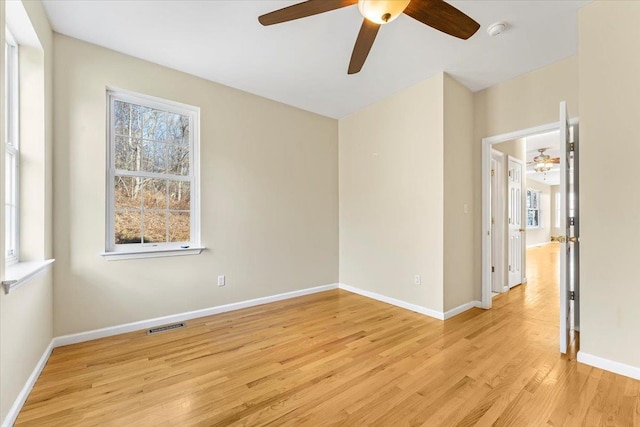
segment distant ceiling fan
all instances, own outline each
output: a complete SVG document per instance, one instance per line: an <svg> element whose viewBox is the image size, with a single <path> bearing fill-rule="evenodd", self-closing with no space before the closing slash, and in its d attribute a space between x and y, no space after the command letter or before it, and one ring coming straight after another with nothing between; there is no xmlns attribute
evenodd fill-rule
<svg viewBox="0 0 640 427"><path fill-rule="evenodd" d="M403 13L429 26L445 33L465 40L472 36L480 27L477 22L459 10L442 0L310 0L261 15L258 19L261 24L266 26L285 22L310 16L357 4L364 19L353 50L347 74L354 74L359 72L364 64L381 25L389 23Z"/></svg>
<svg viewBox="0 0 640 427"><path fill-rule="evenodd" d="M552 158L544 152L549 148L543 148L538 150L540 154L534 157L532 161L527 163L527 165L534 164L534 170L537 172L545 173L552 169L553 164L560 164L560 158L558 157Z"/></svg>

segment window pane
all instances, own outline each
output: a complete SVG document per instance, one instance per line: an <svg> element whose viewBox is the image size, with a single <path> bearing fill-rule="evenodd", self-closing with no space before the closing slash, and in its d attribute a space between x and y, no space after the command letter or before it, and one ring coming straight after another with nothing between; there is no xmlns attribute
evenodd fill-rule
<svg viewBox="0 0 640 427"><path fill-rule="evenodd" d="M142 160L142 170L146 172L166 173L167 169L166 165L167 145L168 144L151 141L143 141Z"/></svg>
<svg viewBox="0 0 640 427"><path fill-rule="evenodd" d="M141 149L141 143L140 139L117 136L115 138L115 168L118 169L130 171L141 171L141 164L142 160L140 151Z"/></svg>
<svg viewBox="0 0 640 427"><path fill-rule="evenodd" d="M144 243L162 243L166 241L167 228L166 221L166 211L144 211Z"/></svg>
<svg viewBox="0 0 640 427"><path fill-rule="evenodd" d="M144 180L144 209L167 209L166 180L160 179L154 179L148 178Z"/></svg>
<svg viewBox="0 0 640 427"><path fill-rule="evenodd" d="M11 258L15 257L15 235L14 233L16 216L15 218L15 207L10 205L5 205L5 243L6 257Z"/></svg>
<svg viewBox="0 0 640 427"><path fill-rule="evenodd" d="M183 181L169 181L169 209L174 210L190 210L190 183Z"/></svg>
<svg viewBox="0 0 640 427"><path fill-rule="evenodd" d="M184 132L182 120L182 116L179 114L167 113L167 124L168 128L167 133L167 141L174 142L181 142L184 136Z"/></svg>
<svg viewBox="0 0 640 427"><path fill-rule="evenodd" d="M169 240L172 242L190 242L190 213L184 212L169 212Z"/></svg>
<svg viewBox="0 0 640 427"><path fill-rule="evenodd" d="M143 107L137 105L115 100L114 105L114 126L116 135L140 138L141 134L141 111Z"/></svg>
<svg viewBox="0 0 640 427"><path fill-rule="evenodd" d="M189 146L180 144L168 144L167 149L167 173L185 176L189 175Z"/></svg>
<svg viewBox="0 0 640 427"><path fill-rule="evenodd" d="M141 209L141 202L142 178L117 176L115 178L115 208L118 209L126 208Z"/></svg>
<svg viewBox="0 0 640 427"><path fill-rule="evenodd" d="M189 118L188 116L181 116L181 124L183 135L183 143L188 144L189 142L190 133Z"/></svg>
<svg viewBox="0 0 640 427"><path fill-rule="evenodd" d="M534 209L528 209L527 212L527 226L532 227L537 227L539 224L539 219L538 214L539 216L539 211Z"/></svg>
<svg viewBox="0 0 640 427"><path fill-rule="evenodd" d="M14 170L15 159L13 153L6 151L5 172L5 195L6 201L10 203L14 203L14 179L15 175Z"/></svg>
<svg viewBox="0 0 640 427"><path fill-rule="evenodd" d="M5 248L6 252L5 256L10 258L10 250L11 246L10 235L11 234L10 215L11 210L10 206L5 205Z"/></svg>
<svg viewBox="0 0 640 427"><path fill-rule="evenodd" d="M555 195L555 209L556 215L555 226L556 228L560 227L561 217L560 194L558 191Z"/></svg>
<svg viewBox="0 0 640 427"><path fill-rule="evenodd" d="M115 216L115 244L138 244L142 242L141 235L141 211L116 211Z"/></svg>
<svg viewBox="0 0 640 427"><path fill-rule="evenodd" d="M145 108L143 111L143 138L158 141L164 141L167 137L167 118L165 112L149 108Z"/></svg>

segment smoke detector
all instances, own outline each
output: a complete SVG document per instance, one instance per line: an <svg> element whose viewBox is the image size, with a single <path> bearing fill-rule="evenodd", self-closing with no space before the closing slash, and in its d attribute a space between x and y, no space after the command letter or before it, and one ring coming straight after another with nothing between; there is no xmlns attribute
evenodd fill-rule
<svg viewBox="0 0 640 427"><path fill-rule="evenodd" d="M487 30L488 34L492 36L496 36L504 32L507 28L507 24L504 22L497 22L488 27Z"/></svg>

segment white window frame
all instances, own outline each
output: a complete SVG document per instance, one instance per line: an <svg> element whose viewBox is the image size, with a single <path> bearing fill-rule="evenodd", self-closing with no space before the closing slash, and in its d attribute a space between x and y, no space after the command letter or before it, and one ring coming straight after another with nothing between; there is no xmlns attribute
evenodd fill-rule
<svg viewBox="0 0 640 427"><path fill-rule="evenodd" d="M6 48L5 55L6 63L5 74L5 116L6 120L5 127L5 147L6 153L5 170L5 220L6 224L5 233L8 233L5 237L5 247L5 265L11 265L19 262L19 211L19 183L20 171L19 134L19 60L18 45L8 28L5 33ZM13 161L9 162L11 157Z"/></svg>
<svg viewBox="0 0 640 427"><path fill-rule="evenodd" d="M182 255L193 255L198 254L204 249L201 245L200 234L200 185L199 162L199 122L200 108L168 100L114 88L107 88L107 186L106 193L107 197L106 238L105 252L101 255L114 259L139 258ZM161 178L167 174L144 172L132 172L115 169L115 122L113 114L114 104L116 100L139 105L155 109L188 116L190 129L189 175L190 189L190 231L191 237L189 242L140 243L128 244L115 244L115 177L124 175L154 178Z"/></svg>
<svg viewBox="0 0 640 427"><path fill-rule="evenodd" d="M556 228L560 228L561 222L561 195L559 190L555 194L555 222L554 227Z"/></svg>
<svg viewBox="0 0 640 427"><path fill-rule="evenodd" d="M525 191L527 191L527 199L526 197L527 203L526 207L527 213L526 217L527 219L527 229L538 229L542 227L541 212L540 206L541 200L540 201L541 191L539 190L529 188ZM538 221L538 225L528 225L529 210L536 210L538 213L537 217ZM529 207L528 200L532 199L530 198L528 193L536 193L536 207Z"/></svg>

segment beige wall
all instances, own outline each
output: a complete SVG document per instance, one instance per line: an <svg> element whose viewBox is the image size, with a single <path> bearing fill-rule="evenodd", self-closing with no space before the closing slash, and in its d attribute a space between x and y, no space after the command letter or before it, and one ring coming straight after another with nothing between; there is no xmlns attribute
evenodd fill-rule
<svg viewBox="0 0 640 427"><path fill-rule="evenodd" d="M474 94L474 128L475 140L473 156L474 172L474 206L482 207L481 172L481 140L485 137L493 136L559 121L559 102L567 101L570 117L578 117L578 57L574 56L538 70L528 73ZM475 298L477 300L481 299L482 247L482 210L477 208L474 212L474 276L478 281Z"/></svg>
<svg viewBox="0 0 640 427"><path fill-rule="evenodd" d="M52 31L41 3L26 0L23 4L41 47L24 47L20 55L21 103L21 144L23 152L21 179L21 260L38 260L51 257L51 194L52 88L51 84L52 66ZM32 279L9 294L0 293L0 416L3 421L52 338L53 326L52 301L52 274L50 271ZM0 20L3 34L5 21L4 14ZM4 161L0 161L0 170L4 171Z"/></svg>
<svg viewBox="0 0 640 427"><path fill-rule="evenodd" d="M526 232L526 243L527 247L535 246L549 243L550 240L551 226L554 217L551 204L551 187L534 180L527 180L526 185L526 189L540 190L539 208L540 224L540 228L528 228Z"/></svg>
<svg viewBox="0 0 640 427"><path fill-rule="evenodd" d="M0 332L2 344L0 358L0 368L2 381L0 391L1 419L4 420L9 410L15 401L53 337L52 289L52 274L51 270L36 277L7 295L2 291L0 298L2 318Z"/></svg>
<svg viewBox="0 0 640 427"><path fill-rule="evenodd" d="M501 143L493 144L492 147L497 150L508 156L513 157L526 163L526 143L524 138L507 141ZM507 157L504 158L505 162L504 169L508 171L508 161Z"/></svg>
<svg viewBox="0 0 640 427"><path fill-rule="evenodd" d="M475 93L475 129L480 138L511 132L553 122L559 120L559 103L563 100L567 101L570 117L577 117L578 105L578 59L576 55L543 68L522 75L510 80Z"/></svg>
<svg viewBox="0 0 640 427"><path fill-rule="evenodd" d="M473 146L474 142L473 123L473 94L465 87L449 76L445 74L444 79L444 311L450 310L463 304L473 301L478 280L473 271L474 256L473 247L474 232L473 225L474 212L481 212L481 206L474 206L473 186Z"/></svg>
<svg viewBox="0 0 640 427"><path fill-rule="evenodd" d="M443 308L443 83L444 75L440 74L340 120L340 282L345 284L441 312ZM414 275L422 275L422 285L414 285Z"/></svg>
<svg viewBox="0 0 640 427"><path fill-rule="evenodd" d="M55 116L55 251L56 255L54 309L55 335L63 335L338 282L338 127L336 121L156 65L64 36L55 34ZM202 242L207 248L202 255L117 261L107 261L99 255L104 249L105 221L105 115L107 85L201 107ZM227 286L218 288L215 277L220 274L226 274Z"/></svg>
<svg viewBox="0 0 640 427"><path fill-rule="evenodd" d="M640 156L638 119L640 115L640 56L638 49L640 42L640 2L594 2L582 8L579 13L580 127L581 288L581 351L590 354L640 368L640 313L638 306L640 299L637 268L640 250L635 237L640 235L640 198L634 189L639 178L637 161ZM611 155L603 155L603 150L608 148Z"/></svg>

